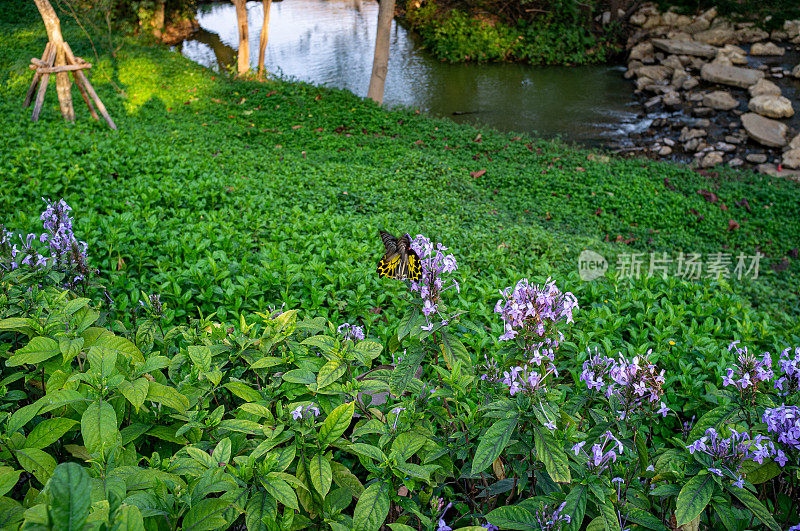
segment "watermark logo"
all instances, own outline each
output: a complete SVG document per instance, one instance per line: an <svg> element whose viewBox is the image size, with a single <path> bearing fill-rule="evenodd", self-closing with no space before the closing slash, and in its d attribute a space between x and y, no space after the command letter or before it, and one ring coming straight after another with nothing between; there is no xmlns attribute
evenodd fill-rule
<svg viewBox="0 0 800 531"><path fill-rule="evenodd" d="M581 252L578 261L578 266L580 278L585 281L591 281L604 275L608 269L608 263L602 255L590 250L585 250Z"/></svg>

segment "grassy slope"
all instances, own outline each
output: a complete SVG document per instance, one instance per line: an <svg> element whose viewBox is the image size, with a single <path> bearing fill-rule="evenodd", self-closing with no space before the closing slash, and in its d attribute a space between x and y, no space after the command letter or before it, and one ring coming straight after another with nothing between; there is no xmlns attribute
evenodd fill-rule
<svg viewBox="0 0 800 531"><path fill-rule="evenodd" d="M798 246L800 218L797 183L729 170L705 177L683 166L603 157L561 144L497 133L398 111L387 112L348 93L301 84L230 82L161 47L128 43L113 62L105 55L92 71L92 80L120 128L116 133L92 121L75 91L78 120L73 126L61 122L53 88L49 91L41 121L33 125L20 103L31 76L26 64L45 47L44 30L35 17L6 9L0 16L5 45L0 50L0 118L3 134L0 143L0 221L19 231L37 229L42 196L65 196L76 212L76 231L90 243L91 258L123 309L136 289L158 292L180 315L262 309L273 304L310 309L335 321L361 319L383 338L398 309L399 286L377 280L373 271L380 252L377 228L428 234L449 245L458 258L464 286L460 303L496 329L491 313L497 290L522 277L554 277L587 307L576 324L580 347L598 340L631 342L641 349L672 337L690 342L692 320L712 319L708 335L720 344L735 335L776 345L790 341L778 311L797 317L800 264L789 257L788 269L777 272L763 266L759 281L700 284L646 281L581 283L576 274L577 254L586 247L610 257L626 252L753 252L757 246L776 264ZM88 41L66 20L65 33L78 55L93 58ZM729 210L706 201L696 190L712 189ZM753 313L732 291L744 296L765 313ZM727 231L729 218L740 222L740 230ZM612 243L618 235L634 239L628 244ZM799 333L795 319L788 320L796 340ZM751 212L736 204L747 198ZM125 91L116 93L108 77Z"/></svg>

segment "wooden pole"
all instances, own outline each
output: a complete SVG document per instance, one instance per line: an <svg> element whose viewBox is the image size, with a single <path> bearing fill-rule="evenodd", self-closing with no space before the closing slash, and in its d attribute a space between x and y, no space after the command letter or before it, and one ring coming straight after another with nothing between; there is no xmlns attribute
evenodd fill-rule
<svg viewBox="0 0 800 531"><path fill-rule="evenodd" d="M262 80L265 58L265 53L268 41L269 21L270 9L272 0L262 0L264 18L260 36L258 64L258 78Z"/></svg>
<svg viewBox="0 0 800 531"><path fill-rule="evenodd" d="M29 107L33 100L33 96L35 93L42 76L42 73L37 71L34 75L34 77L26 95L25 99L23 103L23 108ZM41 62L44 63L48 56L51 45L48 41L41 59Z"/></svg>
<svg viewBox="0 0 800 531"><path fill-rule="evenodd" d="M32 121L37 122L43 106L46 91L49 81L50 74L46 73L42 74L37 95L32 114ZM55 46L51 46L47 57L45 60L46 63L51 64L54 62L56 54Z"/></svg>
<svg viewBox="0 0 800 531"><path fill-rule="evenodd" d="M380 0L378 15L376 40L372 72L367 97L382 105L386 78L388 71L388 63L390 42L391 26L394 13L395 4L395 0Z"/></svg>
<svg viewBox="0 0 800 531"><path fill-rule="evenodd" d="M117 127L107 111L106 108L98 96L82 70L76 70L75 74L79 82L82 83L86 91L94 102L100 114L105 120L111 129L117 130ZM78 63L68 44L64 42L64 47L68 60L72 63Z"/></svg>
<svg viewBox="0 0 800 531"><path fill-rule="evenodd" d="M66 64L66 58L63 46L64 42L60 26L60 21L49 0L34 0L45 25L49 40L56 52L54 66L62 66ZM69 74L66 72L58 72L56 75L56 85L61 113L65 120L70 121L74 121L75 117L71 98Z"/></svg>

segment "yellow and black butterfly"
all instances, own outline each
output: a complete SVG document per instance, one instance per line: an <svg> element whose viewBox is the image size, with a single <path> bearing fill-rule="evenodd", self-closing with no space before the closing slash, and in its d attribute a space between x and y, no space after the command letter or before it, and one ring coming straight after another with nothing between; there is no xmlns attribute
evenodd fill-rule
<svg viewBox="0 0 800 531"><path fill-rule="evenodd" d="M386 277L401 280L411 279L415 281L421 279L421 266L420 259L416 252L410 247L410 236L406 234L398 238L382 230L378 230L385 248L385 254L378 264L377 271L379 277Z"/></svg>

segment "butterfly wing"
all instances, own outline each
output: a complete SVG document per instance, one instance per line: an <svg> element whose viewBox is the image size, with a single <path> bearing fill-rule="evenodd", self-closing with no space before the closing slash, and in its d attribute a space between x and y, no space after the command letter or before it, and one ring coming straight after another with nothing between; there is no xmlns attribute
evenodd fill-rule
<svg viewBox="0 0 800 531"><path fill-rule="evenodd" d="M399 242L397 238L385 231L379 229L379 234L384 245L387 255L394 255L397 251Z"/></svg>
<svg viewBox="0 0 800 531"><path fill-rule="evenodd" d="M410 246L410 237L407 233L399 239L384 231L379 231L382 240L386 249L386 253L379 263L377 269L379 277L393 278L399 280L407 280L405 279L418 280L421 276L421 265L419 257L416 253Z"/></svg>

